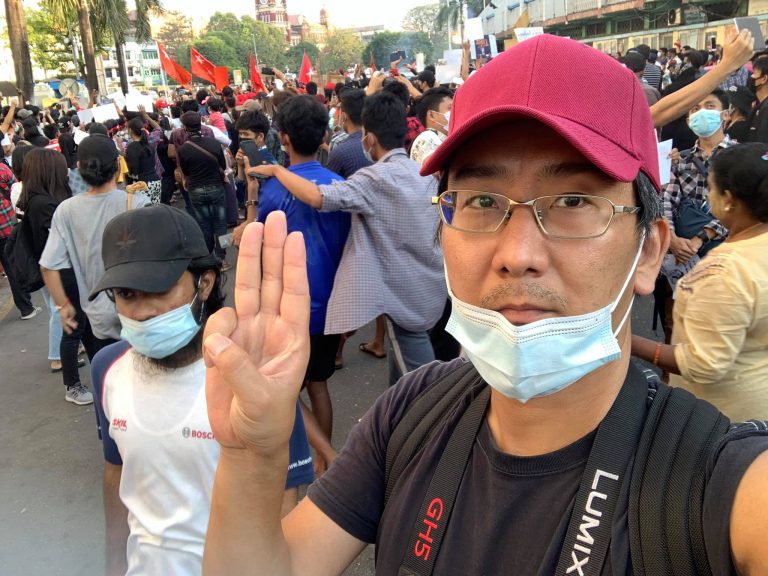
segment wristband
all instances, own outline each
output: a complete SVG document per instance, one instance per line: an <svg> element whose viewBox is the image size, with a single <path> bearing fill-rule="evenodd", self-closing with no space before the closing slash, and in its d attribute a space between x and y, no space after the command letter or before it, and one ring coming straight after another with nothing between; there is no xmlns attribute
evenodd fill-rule
<svg viewBox="0 0 768 576"><path fill-rule="evenodd" d="M55 308L58 311L60 311L68 305L70 304L70 300L68 299L66 299L64 303L61 305L56 305Z"/></svg>
<svg viewBox="0 0 768 576"><path fill-rule="evenodd" d="M258 200L247 200L246 199L245 204L246 207L253 206L255 207L258 206Z"/></svg>
<svg viewBox="0 0 768 576"><path fill-rule="evenodd" d="M657 343L655 352L652 363L654 366L658 366L661 354L663 344L661 343Z"/></svg>

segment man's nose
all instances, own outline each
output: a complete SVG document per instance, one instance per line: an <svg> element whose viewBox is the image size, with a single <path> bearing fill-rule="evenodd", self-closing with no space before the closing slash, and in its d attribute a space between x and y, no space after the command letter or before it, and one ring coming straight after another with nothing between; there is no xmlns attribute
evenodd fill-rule
<svg viewBox="0 0 768 576"><path fill-rule="evenodd" d="M548 259L545 244L547 238L539 226L532 206L512 206L511 211L501 229L497 233L499 237L492 263L495 270L517 277L540 274L546 267Z"/></svg>

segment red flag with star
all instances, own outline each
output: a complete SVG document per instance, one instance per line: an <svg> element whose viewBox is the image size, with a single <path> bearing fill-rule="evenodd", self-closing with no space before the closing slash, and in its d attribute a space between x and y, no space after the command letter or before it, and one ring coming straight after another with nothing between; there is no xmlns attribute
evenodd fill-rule
<svg viewBox="0 0 768 576"><path fill-rule="evenodd" d="M192 74L177 63L169 56L163 44L158 43L161 65L164 71L172 78L177 81L180 85L188 87L191 85Z"/></svg>
<svg viewBox="0 0 768 576"><path fill-rule="evenodd" d="M204 79L214 84L216 83L216 66L199 53L197 50L191 47L190 49L191 53L191 71L194 76Z"/></svg>
<svg viewBox="0 0 768 576"><path fill-rule="evenodd" d="M253 91L257 93L262 92L267 92L262 79L258 70L256 62L253 53L250 56L250 70L251 82Z"/></svg>
<svg viewBox="0 0 768 576"><path fill-rule="evenodd" d="M311 61L305 51L302 60L301 68L299 76L299 82L305 85L311 81L311 77L313 73Z"/></svg>
<svg viewBox="0 0 768 576"><path fill-rule="evenodd" d="M224 66L215 66L215 85L217 90L220 91L226 86L229 85L229 74L228 67Z"/></svg>

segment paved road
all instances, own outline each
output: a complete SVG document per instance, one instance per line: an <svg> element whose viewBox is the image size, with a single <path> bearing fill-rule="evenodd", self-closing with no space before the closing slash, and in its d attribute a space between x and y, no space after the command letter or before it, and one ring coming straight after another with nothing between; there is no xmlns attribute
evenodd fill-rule
<svg viewBox="0 0 768 576"><path fill-rule="evenodd" d="M47 312L23 322L12 304L6 280L0 282L0 387L3 397L0 415L0 576L28 576L47 575L76 576L101 574L103 563L103 530L101 477L103 461L96 435L93 406L79 407L64 401L64 388L59 374L50 374L47 358ZM349 431L386 386L386 362L361 353L357 349L358 344L372 336L372 326L367 326L350 340L346 348L345 367L335 375L330 384L334 405L334 445L340 447ZM651 305L647 299L638 299L633 312L633 322L637 333L653 336L649 329ZM345 574L349 576L368 576L373 574L373 549L369 546ZM90 386L88 369L81 369L81 379ZM34 299L37 305L43 305L38 293Z"/></svg>

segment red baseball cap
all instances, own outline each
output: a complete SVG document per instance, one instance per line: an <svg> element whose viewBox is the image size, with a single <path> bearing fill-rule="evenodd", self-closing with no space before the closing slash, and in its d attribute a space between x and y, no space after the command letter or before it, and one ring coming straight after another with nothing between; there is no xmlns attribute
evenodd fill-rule
<svg viewBox="0 0 768 576"><path fill-rule="evenodd" d="M424 163L420 174L428 175L445 169L451 158L468 139L485 129L504 121L527 118L537 120L556 131L602 171L617 181L632 182L640 171L644 172L659 191L660 185L656 136L648 105L641 86L633 73L608 55L579 42L551 35L541 35L520 43L500 55L477 71L457 90L451 110L448 137Z"/></svg>

